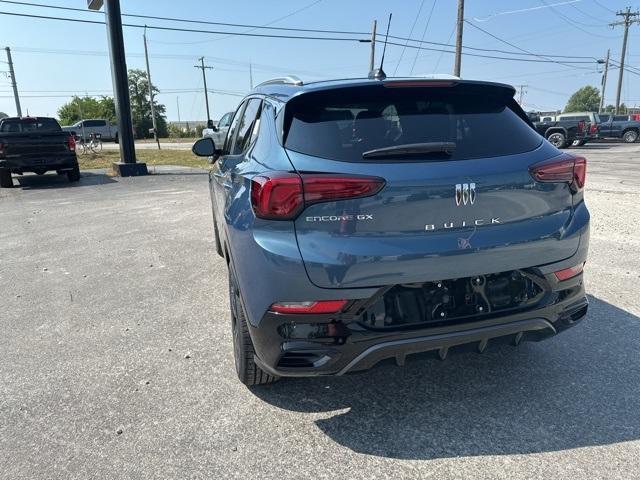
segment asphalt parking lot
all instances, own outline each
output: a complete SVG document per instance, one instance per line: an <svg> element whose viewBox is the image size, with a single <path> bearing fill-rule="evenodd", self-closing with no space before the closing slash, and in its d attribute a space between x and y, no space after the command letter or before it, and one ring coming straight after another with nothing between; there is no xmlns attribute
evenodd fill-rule
<svg viewBox="0 0 640 480"><path fill-rule="evenodd" d="M576 151L589 158L587 201L592 215L591 248L586 277L591 308L584 323L544 343L490 349L484 354L455 355L444 361L409 361L405 367L383 366L366 373L337 378L293 379L250 391L236 379L233 365L225 263L215 255L206 172L192 169L159 169L155 175L138 178L111 178L100 172L85 172L78 185L52 175L23 177L14 189L0 191L0 462L0 478L408 478L541 479L590 478L640 479L640 177L640 144L590 144Z"/></svg>

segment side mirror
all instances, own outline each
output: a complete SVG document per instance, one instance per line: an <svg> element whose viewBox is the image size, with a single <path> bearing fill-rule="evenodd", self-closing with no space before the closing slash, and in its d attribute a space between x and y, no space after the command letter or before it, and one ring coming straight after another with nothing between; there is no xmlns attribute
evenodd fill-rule
<svg viewBox="0 0 640 480"><path fill-rule="evenodd" d="M204 157L214 157L214 162L220 155L220 150L216 149L214 141L211 137L205 137L200 139L195 142L192 148L192 152L197 156Z"/></svg>

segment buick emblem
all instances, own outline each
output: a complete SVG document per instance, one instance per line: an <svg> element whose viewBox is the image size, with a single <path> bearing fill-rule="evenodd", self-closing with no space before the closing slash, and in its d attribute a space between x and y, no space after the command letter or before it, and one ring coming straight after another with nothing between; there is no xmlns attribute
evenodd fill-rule
<svg viewBox="0 0 640 480"><path fill-rule="evenodd" d="M473 205L476 199L476 183L464 183L462 184L455 184L455 201L457 206L466 205L468 204Z"/></svg>

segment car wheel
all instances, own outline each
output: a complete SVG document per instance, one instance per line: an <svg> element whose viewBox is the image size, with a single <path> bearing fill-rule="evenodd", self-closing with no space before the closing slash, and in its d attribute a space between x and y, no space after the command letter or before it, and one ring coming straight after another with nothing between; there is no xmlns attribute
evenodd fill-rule
<svg viewBox="0 0 640 480"><path fill-rule="evenodd" d="M629 130L625 132L624 132L622 137L624 142L627 143L633 143L637 141L639 136L638 131L634 130Z"/></svg>
<svg viewBox="0 0 640 480"><path fill-rule="evenodd" d="M114 137L114 143L118 144L119 142L119 138L117 133Z"/></svg>
<svg viewBox="0 0 640 480"><path fill-rule="evenodd" d="M71 182L78 182L80 179L80 170L78 166L76 166L71 170L67 172L67 177L70 183Z"/></svg>
<svg viewBox="0 0 640 480"><path fill-rule="evenodd" d="M13 186L13 182L10 169L5 168L0 168L0 188L12 188Z"/></svg>
<svg viewBox="0 0 640 480"><path fill-rule="evenodd" d="M567 146L566 143L566 138L564 134L560 132L557 132L550 134L547 138L548 141L557 148L564 148Z"/></svg>
<svg viewBox="0 0 640 480"><path fill-rule="evenodd" d="M278 377L268 374L259 368L254 359L255 352L251 338L249 334L248 327L241 301L240 292L238 285L232 270L232 266L229 264L229 290L234 358L236 373L241 382L248 386L267 384L276 381Z"/></svg>

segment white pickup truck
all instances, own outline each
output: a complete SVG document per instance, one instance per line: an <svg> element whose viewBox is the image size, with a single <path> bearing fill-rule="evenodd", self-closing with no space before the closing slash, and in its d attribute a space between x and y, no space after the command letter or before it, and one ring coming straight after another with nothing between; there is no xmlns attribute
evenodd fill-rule
<svg viewBox="0 0 640 480"><path fill-rule="evenodd" d="M62 127L63 131L71 132L73 134L77 137L82 137L86 141L88 141L93 133L98 134L102 140L118 142L118 127L105 119L84 119L71 126L66 126Z"/></svg>

